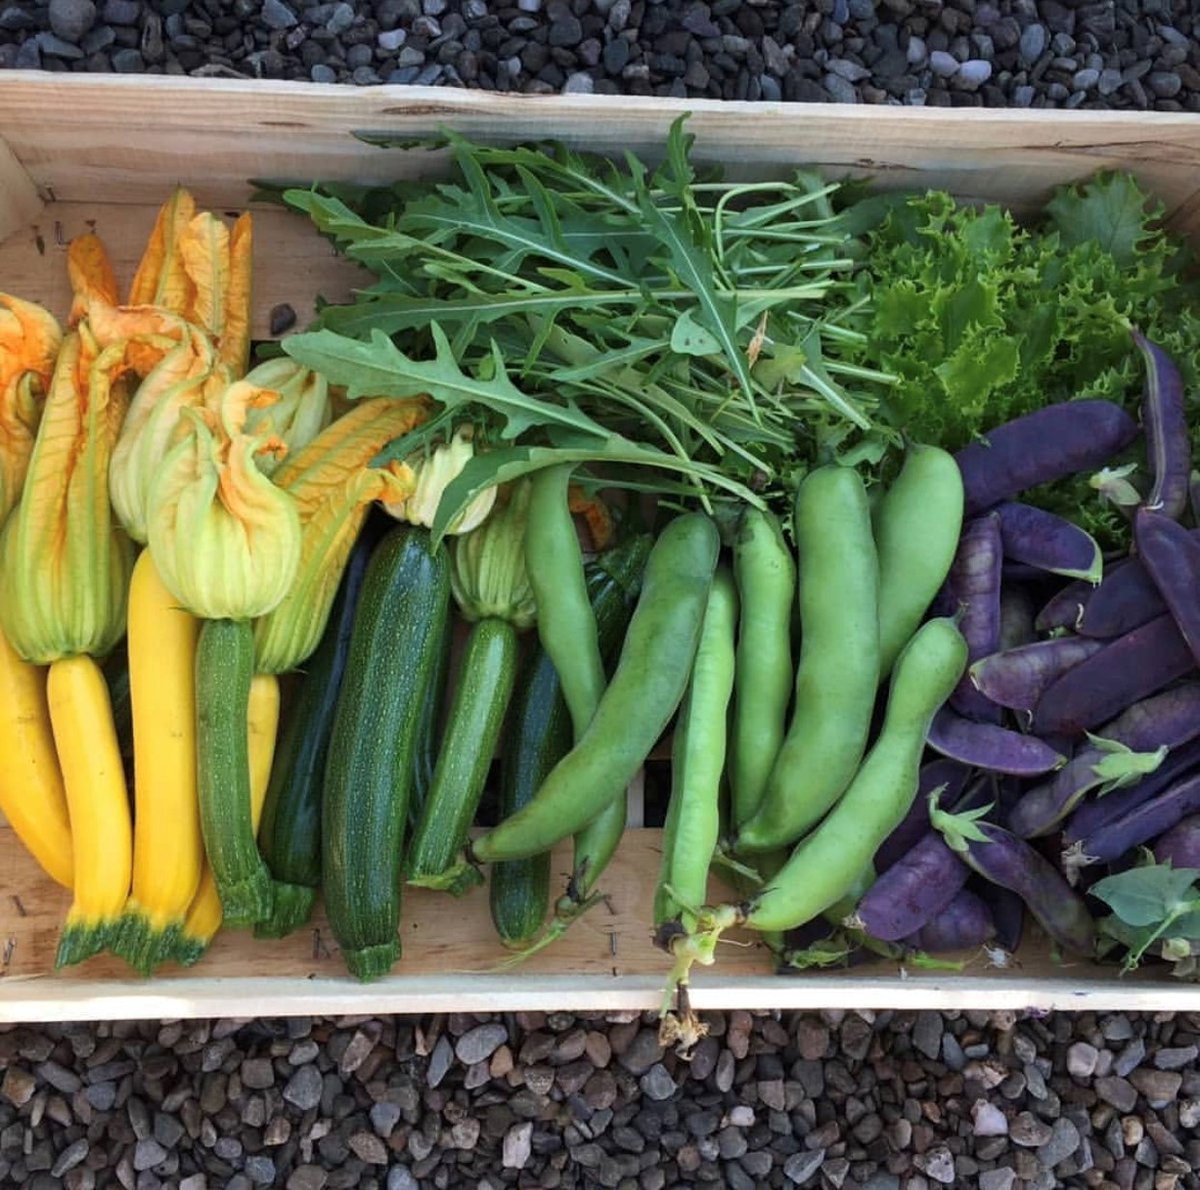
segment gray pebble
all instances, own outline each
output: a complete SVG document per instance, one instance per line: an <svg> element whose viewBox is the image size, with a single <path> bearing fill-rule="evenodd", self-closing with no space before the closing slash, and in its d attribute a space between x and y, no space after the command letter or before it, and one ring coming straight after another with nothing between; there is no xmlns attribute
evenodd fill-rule
<svg viewBox="0 0 1200 1190"><path fill-rule="evenodd" d="M294 11L281 0L264 0L261 15L263 23L270 29L281 31L292 28L298 24L298 19Z"/></svg>
<svg viewBox="0 0 1200 1190"><path fill-rule="evenodd" d="M642 1029L635 1036L627 1048L618 1058L618 1064L630 1073L636 1076L644 1074L660 1061L663 1054L663 1048L659 1043L657 1031L652 1029Z"/></svg>
<svg viewBox="0 0 1200 1190"><path fill-rule="evenodd" d="M824 1149L814 1149L816 1150L798 1152L789 1157L784 1165L784 1175L791 1183L800 1184L806 1181L820 1170L825 1161L826 1153Z"/></svg>
<svg viewBox="0 0 1200 1190"><path fill-rule="evenodd" d="M48 11L48 19L51 31L58 37L70 42L79 42L92 28L96 18L96 7L92 0L50 0Z"/></svg>
<svg viewBox="0 0 1200 1190"><path fill-rule="evenodd" d="M1032 23L1023 30L1019 43L1019 52L1021 61L1027 65L1033 65L1043 54L1047 45L1048 37L1046 28L1039 23Z"/></svg>
<svg viewBox="0 0 1200 1190"><path fill-rule="evenodd" d="M985 1099L978 1099L972 1107L973 1131L976 1137L999 1137L1008 1135L1009 1126L1007 1117L999 1107Z"/></svg>
<svg viewBox="0 0 1200 1190"><path fill-rule="evenodd" d="M1141 1038L1133 1038L1117 1056L1113 1064L1113 1073L1121 1078L1125 1078L1140 1065L1146 1054L1145 1044Z"/></svg>
<svg viewBox="0 0 1200 1190"><path fill-rule="evenodd" d="M1150 73L1146 80L1146 85L1151 92L1160 98L1172 98L1179 94L1182 87L1182 81L1180 75L1174 71L1159 71Z"/></svg>
<svg viewBox="0 0 1200 1190"><path fill-rule="evenodd" d="M852 83L839 75L830 73L825 75L822 81L831 98L836 102L850 104L857 103L859 99L858 93Z"/></svg>
<svg viewBox="0 0 1200 1190"><path fill-rule="evenodd" d="M1048 1169L1052 1169L1060 1163L1073 1155L1080 1147L1081 1137L1075 1124L1068 1118L1064 1116L1055 1121L1050 1139L1037 1150L1037 1160Z"/></svg>
<svg viewBox="0 0 1200 1190"><path fill-rule="evenodd" d="M377 42L380 49L390 53L395 51L404 45L407 39L407 33L405 29L399 27L392 30L381 31L377 36Z"/></svg>
<svg viewBox="0 0 1200 1190"><path fill-rule="evenodd" d="M58 36L51 32L43 31L37 34L36 43L43 54L66 60L77 60L83 58L84 52L79 46Z"/></svg>
<svg viewBox="0 0 1200 1190"><path fill-rule="evenodd" d="M870 69L848 59L833 59L829 64L828 68L831 73L852 83L856 83L871 77Z"/></svg>
<svg viewBox="0 0 1200 1190"><path fill-rule="evenodd" d="M1099 1058L1099 1051L1093 1046L1085 1042L1076 1042L1068 1048L1066 1059L1067 1072L1073 1077L1079 1079L1089 1079L1095 1072Z"/></svg>
<svg viewBox="0 0 1200 1190"><path fill-rule="evenodd" d="M932 1061L936 1061L940 1056L943 1030L943 1022L940 1013L926 1010L918 1013L912 1031L912 1042L915 1048Z"/></svg>
<svg viewBox="0 0 1200 1190"><path fill-rule="evenodd" d="M676 1091L676 1085L670 1074L661 1063L655 1063L639 1081L639 1085L646 1096L654 1101L664 1101L670 1098Z"/></svg>
<svg viewBox="0 0 1200 1190"><path fill-rule="evenodd" d="M1195 1044L1183 1047L1165 1048L1157 1051L1154 1056L1153 1063L1160 1070L1178 1071L1195 1063L1200 1051Z"/></svg>
<svg viewBox="0 0 1200 1190"><path fill-rule="evenodd" d="M273 1185L276 1179L276 1164L274 1160L267 1156L257 1154L246 1157L244 1165L244 1172L251 1182L256 1185Z"/></svg>
<svg viewBox="0 0 1200 1190"><path fill-rule="evenodd" d="M164 1161L167 1156L167 1151L152 1136L138 1141L134 1150L133 1163L134 1169L140 1172L150 1169Z"/></svg>
<svg viewBox="0 0 1200 1190"><path fill-rule="evenodd" d="M526 1121L514 1124L505 1132L502 1147L502 1168L522 1170L528 1162L532 1152L531 1144L533 1131L533 1122Z"/></svg>
<svg viewBox="0 0 1200 1190"><path fill-rule="evenodd" d="M946 1145L936 1145L924 1155L923 1165L924 1171L929 1178L942 1185L951 1185L955 1180L956 1175L955 1158Z"/></svg>
<svg viewBox="0 0 1200 1190"><path fill-rule="evenodd" d="M386 1185L386 1190L420 1190L420 1184L405 1165L394 1165L389 1170Z"/></svg>
<svg viewBox="0 0 1200 1190"><path fill-rule="evenodd" d="M929 59L930 66L934 74L942 78L951 78L959 71L960 65L957 59L951 54L943 50L935 50L930 54Z"/></svg>
<svg viewBox="0 0 1200 1190"><path fill-rule="evenodd" d="M550 27L548 38L549 46L562 48L576 46L583 38L582 26L578 18L568 11L553 21Z"/></svg>
<svg viewBox="0 0 1200 1190"><path fill-rule="evenodd" d="M454 1051L447 1036L443 1033L438 1039L430 1056L426 1076L427 1085L431 1088L438 1087L449 1070L454 1060Z"/></svg>
<svg viewBox="0 0 1200 1190"><path fill-rule="evenodd" d="M979 58L970 59L962 64L957 73L956 80L964 89L974 90L986 83L991 77L993 68L991 62Z"/></svg>
<svg viewBox="0 0 1200 1190"><path fill-rule="evenodd" d="M83 1162L88 1155L90 1148L89 1142L84 1136L73 1142L61 1151L50 1170L51 1178L61 1178Z"/></svg>
<svg viewBox="0 0 1200 1190"><path fill-rule="evenodd" d="M123 48L112 55L112 67L118 73L143 73L145 69L145 63L140 50L136 48Z"/></svg>
<svg viewBox="0 0 1200 1190"><path fill-rule="evenodd" d="M319 1166L308 1164L303 1164L296 1167L289 1176L286 1185L286 1190L322 1190L328 1178L327 1172Z"/></svg>
<svg viewBox="0 0 1200 1190"><path fill-rule="evenodd" d="M1107 1076L1096 1079L1093 1086L1100 1099L1122 1112L1131 1112L1137 1103L1137 1091L1126 1078L1114 1076Z"/></svg>
<svg viewBox="0 0 1200 1190"><path fill-rule="evenodd" d="M1016 1180L1016 1173L1011 1167L1004 1166L989 1170L982 1171L979 1176L979 1190L1011 1190Z"/></svg>
<svg viewBox="0 0 1200 1190"><path fill-rule="evenodd" d="M315 1065L309 1064L298 1068L285 1085L282 1093L283 1099L301 1111L307 1111L315 1108L320 1104L323 1090L323 1081L320 1073Z"/></svg>

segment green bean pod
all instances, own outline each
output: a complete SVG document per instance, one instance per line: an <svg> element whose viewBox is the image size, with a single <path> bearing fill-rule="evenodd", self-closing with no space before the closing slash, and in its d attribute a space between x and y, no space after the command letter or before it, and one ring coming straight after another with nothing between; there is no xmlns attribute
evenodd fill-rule
<svg viewBox="0 0 1200 1190"><path fill-rule="evenodd" d="M796 592L796 564L775 517L771 512L747 507L739 523L733 549L733 569L739 600L739 612L729 770L733 826L736 830L749 821L760 804L773 764L784 740L794 676L790 635Z"/></svg>
<svg viewBox="0 0 1200 1190"><path fill-rule="evenodd" d="M717 572L711 588L690 681L677 720L673 742L671 793L663 838L662 862L654 906L654 923L657 929L683 915L685 928L695 927L690 909L705 904L709 869L720 831L720 792L726 757L728 712L734 681L738 597L732 574L722 566Z"/></svg>
<svg viewBox="0 0 1200 1190"><path fill-rule="evenodd" d="M583 737L552 771L531 803L468 846L468 858L479 864L521 858L543 852L590 822L621 796L674 715L689 679L720 544L717 528L705 514L689 513L672 520L654 544L647 564L642 590L629 627L615 673Z"/></svg>
<svg viewBox="0 0 1200 1190"><path fill-rule="evenodd" d="M525 539L525 562L527 575L536 599L538 637L556 669L572 722L574 739L578 741L590 722L606 686L606 678L592 606L589 599L581 550L569 507L568 492L573 463L544 469L533 475Z"/></svg>
<svg viewBox="0 0 1200 1190"><path fill-rule="evenodd" d="M860 476L850 467L826 466L809 473L800 486L795 499L794 520L799 575L798 588L802 641L795 681L795 701L790 727L772 768L759 808L736 833L736 850L750 855L792 843L823 818L854 778L865 749L879 681L878 569L867 495Z"/></svg>
<svg viewBox="0 0 1200 1190"><path fill-rule="evenodd" d="M879 595L880 681L886 678L900 653L921 622L947 576L957 550L963 520L964 492L961 472L952 455L940 448L916 443L909 447L901 471L873 509L873 524L879 567Z"/></svg>
<svg viewBox="0 0 1200 1190"><path fill-rule="evenodd" d="M909 811L918 788L920 762L932 718L954 688L967 664L967 645L951 618L939 618L922 625L898 658L881 733L836 807L794 850L786 865L737 916L742 923L757 930L780 931L802 925L848 894L880 844Z"/></svg>

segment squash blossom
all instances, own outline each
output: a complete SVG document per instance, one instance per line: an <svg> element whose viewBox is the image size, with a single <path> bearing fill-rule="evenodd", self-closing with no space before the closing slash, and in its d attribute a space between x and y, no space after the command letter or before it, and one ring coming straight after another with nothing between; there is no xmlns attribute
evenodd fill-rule
<svg viewBox="0 0 1200 1190"><path fill-rule="evenodd" d="M331 407L328 383L324 377L286 357L282 357L261 363L245 376L244 383L274 393L277 398L269 404L252 408L248 416L247 429L252 431L269 425L274 434L281 439L287 448L287 458L308 444L331 422ZM272 475L280 464L281 458L264 457L259 464L265 474Z"/></svg>
<svg viewBox="0 0 1200 1190"><path fill-rule="evenodd" d="M473 433L471 426L460 426L447 443L440 444L429 454L418 452L406 460L417 474L416 490L403 502L385 502L385 511L395 519L426 528L432 527L443 492L474 456ZM466 534L482 524L491 512L496 501L496 488L492 486L479 493L453 521L447 530L449 534Z"/></svg>
<svg viewBox="0 0 1200 1190"><path fill-rule="evenodd" d="M295 500L260 471L256 459L259 454L283 449L282 443L267 430L250 433L246 429L250 401L261 398L260 390L234 384L226 393L218 410L183 408L190 430L168 453L152 486L147 509L148 542L165 584L189 612L203 619L245 621L268 613L284 598L295 577L301 554L300 521Z"/></svg>
<svg viewBox="0 0 1200 1190"><path fill-rule="evenodd" d="M62 339L62 331L56 319L38 305L0 293L0 525L4 521L20 496L41 415L44 397L54 371L55 361Z"/></svg>
<svg viewBox="0 0 1200 1190"><path fill-rule="evenodd" d="M73 297L68 325L74 327L89 314L94 304L114 305L118 300L116 279L110 260L99 238L93 232L73 239L68 250L67 266Z"/></svg>
<svg viewBox="0 0 1200 1190"><path fill-rule="evenodd" d="M123 374L127 369L122 344L100 349L85 320L62 343L20 499L3 532L0 584L0 623L14 648L28 661L43 664L76 654L105 655L124 632L126 591L132 566L132 545L112 520L107 481L108 464L128 400Z"/></svg>
<svg viewBox="0 0 1200 1190"><path fill-rule="evenodd" d="M429 403L420 399L379 398L359 403L281 465L274 478L297 502L302 528L302 555L295 581L282 602L255 625L256 670L261 673L282 673L294 668L310 656L319 643L352 548L373 500L404 501L415 488L416 479L409 466L394 462L379 468L369 464L388 442L408 432L428 417Z"/></svg>
<svg viewBox="0 0 1200 1190"><path fill-rule="evenodd" d="M530 481L523 479L515 483L506 501L481 525L464 535L456 537L453 543L451 581L453 595L465 618L470 621L497 618L509 621L518 629L530 628L536 619L536 601L525 567L525 536L530 495Z"/></svg>

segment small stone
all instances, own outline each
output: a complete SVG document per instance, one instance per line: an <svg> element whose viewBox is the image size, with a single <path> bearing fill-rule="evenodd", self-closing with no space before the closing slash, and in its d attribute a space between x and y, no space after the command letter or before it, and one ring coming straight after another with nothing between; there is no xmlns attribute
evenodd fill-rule
<svg viewBox="0 0 1200 1190"><path fill-rule="evenodd" d="M0 1085L0 1093L18 1108L23 1107L33 1095L36 1088L36 1080L33 1074L18 1066L8 1066L3 1081Z"/></svg>
<svg viewBox="0 0 1200 1190"><path fill-rule="evenodd" d="M1016 1179L1016 1173L1012 1168L1005 1166L998 1168L982 1171L979 1176L978 1190L1011 1190Z"/></svg>
<svg viewBox="0 0 1200 1190"><path fill-rule="evenodd" d="M1113 1073L1119 1077L1125 1078L1140 1065L1146 1054L1144 1041L1139 1037L1131 1039L1116 1057L1113 1064Z"/></svg>
<svg viewBox="0 0 1200 1190"><path fill-rule="evenodd" d="M92 0L50 0L48 15L49 27L55 35L69 42L76 43L82 40L92 28L96 18L96 7Z"/></svg>
<svg viewBox="0 0 1200 1190"><path fill-rule="evenodd" d="M254 1185L266 1186L273 1185L276 1179L277 1172L276 1163L272 1158L259 1154L246 1157L243 1168L244 1172Z"/></svg>
<svg viewBox="0 0 1200 1190"><path fill-rule="evenodd" d="M145 73L145 62L140 50L136 48L123 48L113 54L111 59L113 70L118 73Z"/></svg>
<svg viewBox="0 0 1200 1190"><path fill-rule="evenodd" d="M1152 1108L1158 1109L1175 1100L1182 1084L1182 1075L1173 1071L1139 1068L1131 1073L1130 1082L1146 1099Z"/></svg>
<svg viewBox="0 0 1200 1190"><path fill-rule="evenodd" d="M168 1151L152 1137L148 1137L137 1142L134 1152L133 1161L134 1169L139 1172L151 1169L166 1159Z"/></svg>
<svg viewBox="0 0 1200 1190"><path fill-rule="evenodd" d="M618 1058L619 1065L635 1076L643 1075L659 1062L663 1054L663 1048L659 1042L657 1030L643 1029L638 1032L624 1052Z"/></svg>
<svg viewBox="0 0 1200 1190"><path fill-rule="evenodd" d="M1158 71L1150 73L1146 80L1146 85L1153 94L1160 98L1172 98L1179 94L1182 87L1182 80L1179 74L1174 71Z"/></svg>
<svg viewBox="0 0 1200 1190"><path fill-rule="evenodd" d="M548 39L548 44L552 47L564 48L578 45L583 38L583 30L579 19L568 10L564 14L550 24Z"/></svg>
<svg viewBox="0 0 1200 1190"><path fill-rule="evenodd" d="M1181 1070L1195 1062L1200 1050L1195 1044L1184 1047L1166 1048L1157 1051L1153 1060L1155 1067L1161 1070L1176 1071Z"/></svg>
<svg viewBox="0 0 1200 1190"><path fill-rule="evenodd" d="M321 1102L323 1082L320 1072L314 1064L299 1067L286 1084L282 1093L283 1099L301 1111L315 1109Z"/></svg>
<svg viewBox="0 0 1200 1190"><path fill-rule="evenodd" d="M141 13L142 6L139 0L105 0L101 13L101 18L105 23L123 26L130 26L136 23Z"/></svg>
<svg viewBox="0 0 1200 1190"><path fill-rule="evenodd" d="M937 1145L925 1154L923 1163L924 1171L929 1178L942 1185L951 1185L956 1179L955 1160L953 1155L945 1145Z"/></svg>
<svg viewBox="0 0 1200 1190"><path fill-rule="evenodd" d="M335 71L325 63L318 63L313 65L310 71L310 78L315 83L333 84L337 82L337 75ZM294 325L295 320L293 315L293 320L292 325Z"/></svg>
<svg viewBox="0 0 1200 1190"><path fill-rule="evenodd" d="M656 1063L638 1082L644 1094L649 1098L656 1101L664 1101L670 1098L676 1092L676 1085L670 1074L661 1063Z"/></svg>
<svg viewBox="0 0 1200 1190"><path fill-rule="evenodd" d="M91 1146L85 1137L80 1137L61 1151L50 1170L51 1177L60 1178L80 1164L88 1155Z"/></svg>
<svg viewBox="0 0 1200 1190"><path fill-rule="evenodd" d="M985 1099L977 1099L972 1107L973 1132L976 1137L996 1137L1008 1135L1009 1129L1007 1117L999 1107Z"/></svg>
<svg viewBox="0 0 1200 1190"><path fill-rule="evenodd" d="M567 78L562 89L563 94L591 94L594 90L594 81L591 75L586 72L572 72Z"/></svg>
<svg viewBox="0 0 1200 1190"><path fill-rule="evenodd" d="M957 82L965 89L974 90L981 86L991 78L992 72L992 63L983 59L970 59L961 65L955 77Z"/></svg>
<svg viewBox="0 0 1200 1190"><path fill-rule="evenodd" d="M825 1161L826 1153L824 1149L798 1152L789 1157L785 1163L783 1171L785 1178L796 1184L802 1184L819 1171Z"/></svg>
<svg viewBox="0 0 1200 1190"><path fill-rule="evenodd" d="M322 1190L328 1178L327 1172L319 1166L308 1164L303 1164L296 1167L289 1176L286 1185L286 1190Z"/></svg>
<svg viewBox="0 0 1200 1190"><path fill-rule="evenodd" d="M1095 1079L1094 1088L1100 1099L1122 1112L1131 1112L1137 1104L1137 1091L1129 1081L1122 1077L1109 1076Z"/></svg>
<svg viewBox="0 0 1200 1190"><path fill-rule="evenodd" d="M918 1012L912 1032L912 1045L933 1062L940 1057L943 1028L943 1021L940 1013L929 1010Z"/></svg>
<svg viewBox="0 0 1200 1190"><path fill-rule="evenodd" d="M468 1066L489 1059L496 1050L508 1040L507 1028L501 1023L495 1022L476 1026L465 1033L459 1038L455 1046L455 1053L459 1061Z"/></svg>
<svg viewBox="0 0 1200 1190"><path fill-rule="evenodd" d="M1020 1112L1010 1124L1009 1134L1013 1142L1024 1147L1036 1148L1046 1144L1051 1139L1052 1131L1050 1126L1029 1112Z"/></svg>
<svg viewBox="0 0 1200 1190"><path fill-rule="evenodd" d="M402 1117L402 1110L400 1106L389 1101L383 1100L374 1104L370 1111L370 1118L371 1124L377 1135L385 1139L389 1138Z"/></svg>
<svg viewBox="0 0 1200 1190"><path fill-rule="evenodd" d="M432 1089L437 1088L445 1077L454 1059L454 1050L447 1036L443 1033L438 1039L430 1056L426 1074L426 1084Z"/></svg>
<svg viewBox="0 0 1200 1190"><path fill-rule="evenodd" d="M796 1042L801 1058L806 1061L817 1062L823 1059L829 1046L830 1035L828 1029L817 1020L805 1016L800 1019L796 1031Z"/></svg>
<svg viewBox="0 0 1200 1190"><path fill-rule="evenodd" d="M1099 1057L1099 1051L1093 1046L1085 1042L1076 1042L1068 1048L1066 1059L1068 1073L1073 1077L1079 1079L1088 1079L1094 1074Z"/></svg>
<svg viewBox="0 0 1200 1190"><path fill-rule="evenodd" d="M152 1131L153 1136L167 1149L172 1149L180 1142L185 1134L186 1130L183 1124L176 1116L163 1113L155 1113Z"/></svg>
<svg viewBox="0 0 1200 1190"><path fill-rule="evenodd" d="M1179 1121L1182 1127L1189 1129L1195 1128L1200 1122L1200 1099L1190 1097L1179 1104Z"/></svg>
<svg viewBox="0 0 1200 1190"><path fill-rule="evenodd" d="M385 1190L420 1190L420 1184L407 1167L400 1165L394 1165L389 1171Z"/></svg>
<svg viewBox="0 0 1200 1190"><path fill-rule="evenodd" d="M959 71L960 65L957 59L951 54L942 50L935 50L930 55L929 59L930 67L935 75L947 79L952 77Z"/></svg>
<svg viewBox="0 0 1200 1190"><path fill-rule="evenodd" d="M529 1160L532 1152L531 1143L534 1123L526 1121L511 1126L505 1133L502 1146L502 1167L506 1169L523 1169Z"/></svg>
<svg viewBox="0 0 1200 1190"><path fill-rule="evenodd" d="M244 1086L256 1090L264 1090L274 1085L274 1071L272 1061L268 1058L245 1059L240 1066L240 1077Z"/></svg>
<svg viewBox="0 0 1200 1190"><path fill-rule="evenodd" d="M836 74L826 74L822 82L832 99L837 102L851 104L858 102L859 96L854 84Z"/></svg>
<svg viewBox="0 0 1200 1190"><path fill-rule="evenodd" d="M350 1150L363 1162L374 1165L388 1165L388 1151L382 1140L372 1132L360 1131L351 1136L348 1142Z"/></svg>
<svg viewBox="0 0 1200 1190"><path fill-rule="evenodd" d="M1037 1150L1037 1160L1048 1169L1052 1169L1072 1155L1079 1149L1081 1138L1076 1126L1068 1117L1061 1117L1055 1121L1049 1141Z"/></svg>
<svg viewBox="0 0 1200 1190"><path fill-rule="evenodd" d="M1019 53L1022 63L1030 67L1039 60L1046 49L1048 38L1046 27L1038 23L1032 23L1023 30L1019 43Z"/></svg>
<svg viewBox="0 0 1200 1190"><path fill-rule="evenodd" d="M1088 91L1097 85L1100 75L1100 70L1093 68L1086 68L1077 71L1072 78L1072 88L1076 91Z"/></svg>
<svg viewBox="0 0 1200 1190"><path fill-rule="evenodd" d="M264 0L261 15L263 23L270 29L280 31L292 28L298 24L298 18L292 9L280 0Z"/></svg>

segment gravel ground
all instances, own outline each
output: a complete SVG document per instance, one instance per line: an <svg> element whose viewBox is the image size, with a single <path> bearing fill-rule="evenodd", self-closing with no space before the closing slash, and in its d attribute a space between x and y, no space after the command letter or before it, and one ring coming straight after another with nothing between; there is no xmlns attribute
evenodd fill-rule
<svg viewBox="0 0 1200 1190"><path fill-rule="evenodd" d="M281 1186L289 1190L413 1190L418 1187L611 1187L634 1190L706 1184L741 1190L799 1185L849 1190L919 1190L952 1185L990 1190L1068 1186L1153 1190L1200 1186L1200 1016L1068 1015L1021 1018L1009 1012L837 1013L710 1015L711 1032L687 1064L660 1050L651 1018L632 1013L157 1022L5 1028L0 1035L0 1184L34 1188L123 1186L127 1189Z"/></svg>
<svg viewBox="0 0 1200 1190"><path fill-rule="evenodd" d="M0 67L306 80L360 84L434 84L532 93L589 92L735 99L983 106L1116 108L1200 111L1200 6L1193 0L817 0L804 3L742 0L380 0L375 3L318 3L306 0L54 0L46 3L0 1Z"/></svg>

